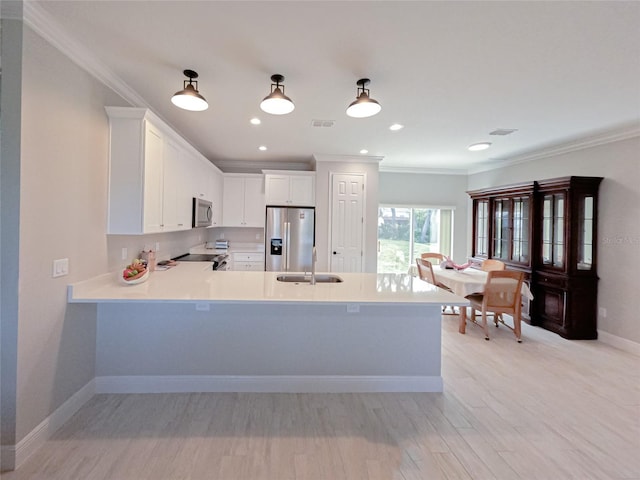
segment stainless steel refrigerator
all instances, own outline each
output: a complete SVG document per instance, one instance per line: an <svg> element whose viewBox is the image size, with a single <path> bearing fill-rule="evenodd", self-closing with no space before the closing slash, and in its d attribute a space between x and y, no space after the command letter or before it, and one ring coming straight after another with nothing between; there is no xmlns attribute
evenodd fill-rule
<svg viewBox="0 0 640 480"><path fill-rule="evenodd" d="M315 239L315 213L314 208L272 207L267 207L265 231L265 270L283 272L310 272L312 264L312 251Z"/></svg>

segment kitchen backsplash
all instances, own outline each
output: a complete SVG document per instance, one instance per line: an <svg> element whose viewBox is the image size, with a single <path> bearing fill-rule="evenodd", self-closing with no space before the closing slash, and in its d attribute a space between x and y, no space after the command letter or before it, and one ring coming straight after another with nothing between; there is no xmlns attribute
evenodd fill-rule
<svg viewBox="0 0 640 480"><path fill-rule="evenodd" d="M115 271L127 264L134 258L138 257L140 252L146 248L150 248L156 251L157 245L156 260L162 260L169 259L188 252L191 247L221 238L229 241L231 245L235 243L253 243L264 244L264 230L259 228L219 227L217 228L198 228L185 231L144 235L108 235L107 239L109 271ZM126 255L123 260L123 249L126 249Z"/></svg>
<svg viewBox="0 0 640 480"><path fill-rule="evenodd" d="M208 236L207 241L214 241L221 238L227 239L232 247L234 243L241 243L245 244L254 243L264 243L264 228L228 227L221 227L208 230Z"/></svg>

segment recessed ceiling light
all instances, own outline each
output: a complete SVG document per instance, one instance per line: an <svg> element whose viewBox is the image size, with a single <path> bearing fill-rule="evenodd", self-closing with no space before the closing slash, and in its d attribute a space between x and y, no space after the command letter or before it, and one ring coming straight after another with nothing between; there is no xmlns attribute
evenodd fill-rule
<svg viewBox="0 0 640 480"><path fill-rule="evenodd" d="M404 125L396 123L394 124L393 124L388 128L392 131L396 131L400 130L404 128Z"/></svg>
<svg viewBox="0 0 640 480"><path fill-rule="evenodd" d="M261 146L260 146L257 148L261 151L266 151L267 149L267 147L263 145Z"/></svg>
<svg viewBox="0 0 640 480"><path fill-rule="evenodd" d="M367 149L364 149L360 150L360 153L363 154L367 154L368 152L368 150Z"/></svg>
<svg viewBox="0 0 640 480"><path fill-rule="evenodd" d="M250 119L250 123L253 125L257 125L261 124L261 120L259 118L255 117Z"/></svg>
<svg viewBox="0 0 640 480"><path fill-rule="evenodd" d="M483 142L479 143L476 143L469 146L468 149L470 151L479 151L488 149L491 145L491 143L489 142Z"/></svg>

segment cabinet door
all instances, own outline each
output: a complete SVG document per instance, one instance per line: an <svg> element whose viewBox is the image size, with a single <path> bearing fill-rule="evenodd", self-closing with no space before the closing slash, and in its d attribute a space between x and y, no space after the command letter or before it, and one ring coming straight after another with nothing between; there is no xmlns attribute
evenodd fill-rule
<svg viewBox="0 0 640 480"><path fill-rule="evenodd" d="M244 205L245 199L244 178L240 177L225 177L224 179L223 222L225 226L244 226Z"/></svg>
<svg viewBox="0 0 640 480"><path fill-rule="evenodd" d="M144 205L143 209L144 227L144 233L149 233L160 232L162 228L163 186L163 145L164 141L161 133L157 130L147 121L145 125L144 154Z"/></svg>
<svg viewBox="0 0 640 480"><path fill-rule="evenodd" d="M289 188L289 193L290 203L295 206L315 206L315 176L309 175L293 175L290 177Z"/></svg>
<svg viewBox="0 0 640 480"><path fill-rule="evenodd" d="M475 202L474 242L473 257L477 256L487 258L488 254L489 224L489 200L479 200Z"/></svg>
<svg viewBox="0 0 640 480"><path fill-rule="evenodd" d="M510 199L498 199L494 201L493 218L493 226L492 230L493 234L493 253L492 257L503 260L509 260L510 230L511 230L510 219Z"/></svg>
<svg viewBox="0 0 640 480"><path fill-rule="evenodd" d="M163 231L172 231L179 230L178 223L178 206L181 199L179 190L181 181L179 167L180 153L178 147L170 141L166 141L163 146L163 180L162 203L162 222L161 226Z"/></svg>
<svg viewBox="0 0 640 480"><path fill-rule="evenodd" d="M290 202L290 180L288 175L277 175L269 174L265 176L265 183L266 203L270 205L279 206L287 206Z"/></svg>
<svg viewBox="0 0 640 480"><path fill-rule="evenodd" d="M542 239L541 246L542 250L541 255L543 265L563 270L565 265L565 193L545 194L542 203Z"/></svg>
<svg viewBox="0 0 640 480"><path fill-rule="evenodd" d="M530 197L517 197L513 199L511 225L512 223L511 236L511 261L525 264L529 263L530 257L530 246L529 242L530 234L529 230L530 222Z"/></svg>
<svg viewBox="0 0 640 480"><path fill-rule="evenodd" d="M265 223L265 197L263 191L263 181L262 177L248 177L244 179L245 184L244 201L244 222L243 226L254 227L264 227Z"/></svg>
<svg viewBox="0 0 640 480"><path fill-rule="evenodd" d="M212 179L212 212L213 216L212 221L212 226L222 226L223 222L222 218L223 214L223 194L224 186L222 174L218 173L216 170L212 169L213 176Z"/></svg>

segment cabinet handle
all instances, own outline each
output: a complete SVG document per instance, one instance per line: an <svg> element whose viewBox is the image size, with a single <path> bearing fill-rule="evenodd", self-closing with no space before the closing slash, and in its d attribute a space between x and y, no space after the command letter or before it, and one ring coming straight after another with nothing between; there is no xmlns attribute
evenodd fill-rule
<svg viewBox="0 0 640 480"><path fill-rule="evenodd" d="M183 226L183 224L181 223L179 223L178 226Z"/></svg>

